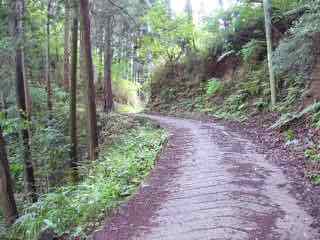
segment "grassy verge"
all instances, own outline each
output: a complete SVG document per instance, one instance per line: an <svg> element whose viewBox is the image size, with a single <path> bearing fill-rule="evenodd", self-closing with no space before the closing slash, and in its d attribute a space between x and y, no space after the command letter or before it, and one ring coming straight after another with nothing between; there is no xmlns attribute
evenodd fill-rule
<svg viewBox="0 0 320 240"><path fill-rule="evenodd" d="M84 163L81 168L81 174L83 179L78 185L67 185L41 197L38 202L25 208L22 215L6 235L6 239L16 239L33 240L38 238L40 233L47 229L55 233L59 236L65 235L71 238L76 236L82 238L86 238L85 233L99 224L99 220L106 216L109 211L117 206L135 191L154 165L156 157L166 139L166 134L164 130L156 128L145 120L139 121L129 117L115 115L108 119L118 120L115 122L108 121L107 127L105 127L104 132L108 140L100 150L100 156L97 161L89 163Z"/></svg>

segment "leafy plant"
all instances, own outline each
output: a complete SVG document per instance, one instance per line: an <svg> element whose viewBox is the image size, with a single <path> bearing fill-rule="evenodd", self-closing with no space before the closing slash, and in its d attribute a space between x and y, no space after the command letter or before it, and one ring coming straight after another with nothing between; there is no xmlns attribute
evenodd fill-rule
<svg viewBox="0 0 320 240"><path fill-rule="evenodd" d="M103 218L105 211L116 206L136 189L138 184L143 180L153 166L155 158L166 138L165 132L160 129L156 130L149 127L138 127L140 128L130 130L127 134L122 135L110 146L105 146L101 151L100 158L95 162L83 164L80 172L83 177L83 181L77 185L71 185L62 187L53 192L43 195L38 202L26 207L22 215L11 229L10 234L15 238L29 240L36 240L40 232L46 229L51 229L59 235L67 234L71 237L84 235L89 226L96 222L98 218Z"/></svg>
<svg viewBox="0 0 320 240"><path fill-rule="evenodd" d="M259 60L259 59L261 55L264 56L266 55L266 45L265 41L261 41L254 39L251 40L243 46L240 52L243 59L246 63L249 63L253 61L251 60L255 60L255 61Z"/></svg>
<svg viewBox="0 0 320 240"><path fill-rule="evenodd" d="M307 151L306 149L304 153L306 157L313 161L320 161L320 155L318 151L315 147L311 148L308 148Z"/></svg>
<svg viewBox="0 0 320 240"><path fill-rule="evenodd" d="M284 136L287 143L288 142L293 141L295 138L295 133L292 129L288 129L288 130L284 132Z"/></svg>
<svg viewBox="0 0 320 240"><path fill-rule="evenodd" d="M320 175L316 174L314 174L310 176L312 182L317 185L320 185Z"/></svg>
<svg viewBox="0 0 320 240"><path fill-rule="evenodd" d="M218 93L219 92L223 91L223 86L221 82L222 81L220 81L216 79L212 79L208 81L207 86L206 93L207 97L210 97Z"/></svg>

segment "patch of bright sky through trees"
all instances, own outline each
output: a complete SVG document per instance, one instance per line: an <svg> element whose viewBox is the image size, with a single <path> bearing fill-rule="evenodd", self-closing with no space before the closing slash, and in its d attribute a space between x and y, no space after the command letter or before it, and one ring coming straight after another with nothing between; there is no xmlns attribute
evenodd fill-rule
<svg viewBox="0 0 320 240"><path fill-rule="evenodd" d="M212 16L214 12L215 11L216 11L220 8L219 1L220 0L191 0L192 4L194 19L195 23L199 23L203 17ZM186 4L186 0L171 0L171 9L172 9L174 13L178 14L183 13ZM233 4L234 0L223 0L223 4L225 9L229 7Z"/></svg>

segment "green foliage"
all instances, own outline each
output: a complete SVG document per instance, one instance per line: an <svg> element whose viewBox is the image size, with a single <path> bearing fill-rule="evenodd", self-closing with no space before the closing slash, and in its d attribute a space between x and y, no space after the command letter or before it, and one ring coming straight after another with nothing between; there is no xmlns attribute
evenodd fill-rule
<svg viewBox="0 0 320 240"><path fill-rule="evenodd" d="M259 41L255 39L252 39L246 44L242 47L241 51L241 55L243 59L246 63L249 63L253 60L259 60L260 57L261 59L261 55L264 56L266 56L266 45L265 41Z"/></svg>
<svg viewBox="0 0 320 240"><path fill-rule="evenodd" d="M284 132L285 141L288 142L293 141L295 138L295 133L292 129L288 129L288 130Z"/></svg>
<svg viewBox="0 0 320 240"><path fill-rule="evenodd" d="M212 79L208 81L207 86L206 93L207 97L210 97L222 91L223 91L223 86L219 80L215 79Z"/></svg>
<svg viewBox="0 0 320 240"><path fill-rule="evenodd" d="M211 111L214 116L225 119L229 119L238 121L242 121L246 119L247 112L248 108L248 104L246 101L247 96L243 94L238 92L239 93L232 94L226 98L222 106L215 106Z"/></svg>
<svg viewBox="0 0 320 240"><path fill-rule="evenodd" d="M286 0L275 0L273 1L272 2L272 6L274 10L275 14L279 15L293 9L295 9L301 5L306 3L305 2L305 1Z"/></svg>
<svg viewBox="0 0 320 240"><path fill-rule="evenodd" d="M122 79L114 79L113 84L113 93L115 97L118 102L123 104L128 105L134 108L138 108L141 107L141 102L139 98L138 94L140 87L140 85L131 81Z"/></svg>
<svg viewBox="0 0 320 240"><path fill-rule="evenodd" d="M320 111L316 112L312 115L312 122L314 127L319 129L320 127Z"/></svg>
<svg viewBox="0 0 320 240"><path fill-rule="evenodd" d="M254 107L259 111L263 111L265 108L266 110L269 104L269 102L262 98L260 98L256 100L254 104Z"/></svg>
<svg viewBox="0 0 320 240"><path fill-rule="evenodd" d="M261 7L247 2L238 2L231 7L225 10L221 11L216 11L212 17L206 19L206 26L204 27L204 31L212 33L208 40L208 44L209 54L212 56L218 56L225 52L232 50L240 50L243 44L244 44L251 39L247 40L238 39L237 34L247 31L249 27L255 26L255 32L249 33L254 35L263 28L263 21L264 17L263 12Z"/></svg>
<svg viewBox="0 0 320 240"><path fill-rule="evenodd" d="M312 182L316 185L320 185L320 175L316 174L314 174L310 176Z"/></svg>
<svg viewBox="0 0 320 240"><path fill-rule="evenodd" d="M287 100L286 98L287 105L290 105L302 96L301 92L306 85L306 81L308 80L313 66L315 62L315 50L317 42L316 39L317 34L320 30L317 20L320 14L320 6L319 1L315 1L306 5L310 10L306 11L302 16L291 28L287 37L281 40L276 50L275 50L273 58L274 68L276 75L279 79L281 84L284 89L289 89Z"/></svg>
<svg viewBox="0 0 320 240"><path fill-rule="evenodd" d="M163 60L172 64L179 60L182 55L188 46L191 40L195 38L194 25L187 20L189 19L185 15L172 18L167 14L166 8L162 2L158 2L148 11L147 15L143 18L144 22L150 26L151 30L151 34L143 37L139 51L139 55L141 59L147 59L148 54L151 52L154 61L159 61Z"/></svg>
<svg viewBox="0 0 320 240"><path fill-rule="evenodd" d="M60 235L67 233L71 237L84 235L87 228L92 222L95 223L98 218L104 217L105 211L116 206L127 196L133 193L140 182L142 181L154 164L155 158L161 147L166 137L163 130L155 130L149 127L138 127L140 128L130 130L127 134L122 135L110 146L105 146L101 151L99 160L95 162L82 165L81 170L84 180L76 186L64 186L51 193L43 195L38 202L24 209L23 214L12 228L10 233L16 238L28 240L36 240L39 232L47 228L50 228Z"/></svg>
<svg viewBox="0 0 320 240"><path fill-rule="evenodd" d="M112 85L113 93L116 103L116 110L123 112L136 112L141 110L142 105L141 101L139 97L139 93L141 92L141 84L132 80L134 79L126 79L127 63L125 62L117 62L112 64Z"/></svg>
<svg viewBox="0 0 320 240"><path fill-rule="evenodd" d="M170 102L175 100L176 96L175 93L176 95L176 89L174 88L165 88L161 90L160 95L161 99L165 102Z"/></svg>
<svg viewBox="0 0 320 240"><path fill-rule="evenodd" d="M306 149L304 153L306 157L313 161L320 161L320 158L319 149L315 147L310 148Z"/></svg>
<svg viewBox="0 0 320 240"><path fill-rule="evenodd" d="M234 31L240 31L247 28L250 25L255 24L263 19L263 10L260 6L256 6L253 4L248 3L244 2L245 3L240 3L236 5L228 11L231 19L231 29Z"/></svg>
<svg viewBox="0 0 320 240"><path fill-rule="evenodd" d="M320 108L320 102L315 102L315 103L311 105L299 112L292 112L283 114L280 118L275 124L270 127L273 128L281 128L287 126L292 122L296 120L298 120L306 116L306 115L313 114L319 112Z"/></svg>

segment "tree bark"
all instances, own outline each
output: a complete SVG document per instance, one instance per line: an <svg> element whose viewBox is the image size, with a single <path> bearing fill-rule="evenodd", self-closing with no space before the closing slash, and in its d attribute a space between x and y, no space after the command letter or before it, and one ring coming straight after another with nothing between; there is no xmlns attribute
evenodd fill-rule
<svg viewBox="0 0 320 240"><path fill-rule="evenodd" d="M113 56L112 49L112 16L108 16L107 18L106 31L106 41L105 58L104 71L105 69L104 75L105 81L105 85L104 90L105 88L104 101L104 111L108 113L112 111L113 107L113 103L112 82L112 75L111 77L112 71L111 73L112 67L112 60Z"/></svg>
<svg viewBox="0 0 320 240"><path fill-rule="evenodd" d="M103 50L103 46L99 46L99 50L98 48L99 54L98 52L99 56L99 64L98 79L98 83L97 83L99 90L103 85L103 68L102 70L103 62L103 56L104 52Z"/></svg>
<svg viewBox="0 0 320 240"><path fill-rule="evenodd" d="M192 25L193 23L193 12L191 0L187 0L186 3L185 9L188 19L188 23ZM192 47L195 47L191 45L194 45L194 39L192 38L187 38L189 39L185 39L186 43L186 54L189 58L190 56L192 50Z"/></svg>
<svg viewBox="0 0 320 240"><path fill-rule="evenodd" d="M93 64L92 55L90 29L90 22L88 0L80 0L80 10L82 18L83 25L84 39L84 51L87 74L88 79L87 80L87 84L88 106L88 119L89 127L88 131L89 141L89 159L94 161L97 157L98 140L97 127L96 105L95 100L95 90L94 79Z"/></svg>
<svg viewBox="0 0 320 240"><path fill-rule="evenodd" d="M18 218L18 213L14 196L13 185L9 165L6 149L6 143L3 134L2 128L0 125L0 194L0 205L3 210L5 221L6 224L10 225ZM5 100L3 94L0 95L2 99L0 103L0 112L4 112L6 115L6 111Z"/></svg>
<svg viewBox="0 0 320 240"><path fill-rule="evenodd" d="M46 60L45 75L46 79L47 95L47 104L49 117L49 121L51 119L52 107L52 91L50 75L50 32L50 27L51 9L51 5L52 1L50 0L48 1L47 10L47 14L46 33L47 37L46 48Z"/></svg>
<svg viewBox="0 0 320 240"><path fill-rule="evenodd" d="M70 43L69 45L70 37L70 11L71 9L70 2L69 0L65 0L65 14L64 33L64 76L63 85L66 90L69 90L70 80Z"/></svg>
<svg viewBox="0 0 320 240"><path fill-rule="evenodd" d="M70 153L71 161L70 165L72 169L72 176L73 182L78 182L78 165L77 148L78 144L77 133L77 108L76 110L77 102L77 76L78 42L78 6L76 3L74 7L74 12L72 28L72 42L71 73L70 92L71 96L70 111L70 121L71 127L70 125L71 133L70 132L71 140L71 149Z"/></svg>
<svg viewBox="0 0 320 240"><path fill-rule="evenodd" d="M0 203L3 210L5 220L6 224L11 225L17 219L18 215L18 213L15 200L14 195L12 180L10 172L8 159L7 156L5 139L4 139L1 127L0 125L0 194Z"/></svg>
<svg viewBox="0 0 320 240"><path fill-rule="evenodd" d="M188 17L188 20L191 24L193 21L193 13L191 0L187 0L186 3L185 10Z"/></svg>
<svg viewBox="0 0 320 240"><path fill-rule="evenodd" d="M21 120L26 123L28 119L27 114L26 100L25 83L23 69L23 64L24 62L22 40L23 38L23 26L24 4L24 0L15 0L15 30L16 52L15 60L16 68L16 81L17 99L17 103L20 114ZM35 182L33 166L31 158L30 141L30 137L28 129L26 127L21 130L21 132L23 143L23 154L25 173L25 182L27 194L34 203L37 199Z"/></svg>
<svg viewBox="0 0 320 240"><path fill-rule="evenodd" d="M271 24L272 26L271 19L271 5L269 0L264 0L264 4L265 26L266 35L267 47L268 64L269 70L270 85L271 93L271 103L273 107L276 103L276 87L274 74L272 60L272 37Z"/></svg>

